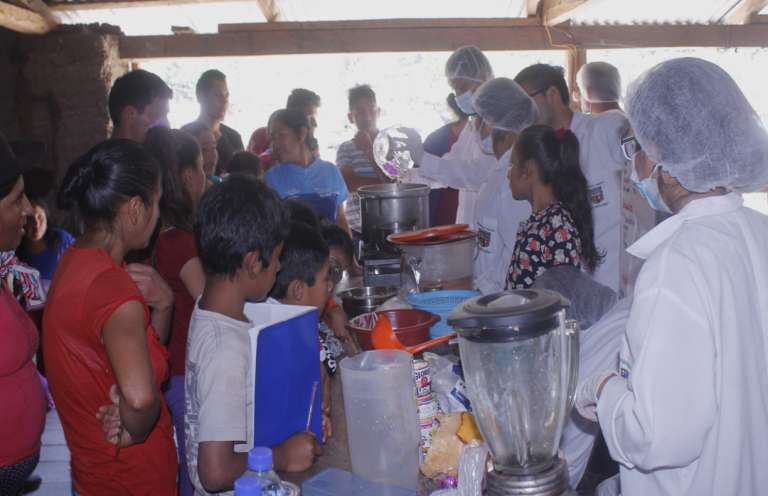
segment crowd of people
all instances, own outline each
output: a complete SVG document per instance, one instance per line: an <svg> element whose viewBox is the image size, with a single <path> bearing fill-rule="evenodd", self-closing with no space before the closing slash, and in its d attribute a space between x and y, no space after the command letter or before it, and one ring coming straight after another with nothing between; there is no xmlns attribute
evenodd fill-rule
<svg viewBox="0 0 768 496"><path fill-rule="evenodd" d="M123 494L193 495L228 494L247 467L247 449L253 436L253 378L247 302L317 307L323 438L301 430L272 447L275 470L299 472L310 468L323 453L320 442L332 436L330 383L344 342L357 351L343 311L330 294L345 271L356 271L355 248L362 229L358 188L391 182L373 158L379 110L371 85L350 88L348 118L358 133L338 147L335 163L321 158L315 133L320 96L298 88L244 146L240 134L224 124L230 98L224 73L208 70L197 81L198 120L173 130L167 120L173 90L155 74L136 69L117 80L109 94L112 138L97 144L69 166L56 194L57 210L76 212L79 226L72 234L53 226L46 201L24 196L24 174L42 160L44 143L0 139L0 456L0 494L17 496L38 463L47 407L58 409L71 457L72 495ZM768 133L734 80L716 64L686 57L661 63L630 84L623 98L618 70L600 61L585 65L577 76L578 88L568 88L562 68L536 63L510 78L497 76L482 51L467 45L451 54L444 69L457 119L423 140L416 130L402 128L401 144L417 165L399 180L433 186L431 224L466 223L479 234L473 286L483 293L542 287L558 290L571 299L583 331L580 384L562 443L574 488L583 475L598 426L622 473L600 490L629 495L668 494L758 494L768 483L762 462L768 458L768 260L768 218L744 207L739 194L768 187ZM645 261L631 296L618 302L622 186L632 185L665 220L627 250ZM35 362L41 337L47 384ZM572 95L579 94L582 112L572 110ZM621 177L628 162L632 177Z"/></svg>

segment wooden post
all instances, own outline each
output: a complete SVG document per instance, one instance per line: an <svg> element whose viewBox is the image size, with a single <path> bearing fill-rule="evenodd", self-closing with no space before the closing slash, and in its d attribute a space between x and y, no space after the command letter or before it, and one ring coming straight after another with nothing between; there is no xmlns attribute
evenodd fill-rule
<svg viewBox="0 0 768 496"><path fill-rule="evenodd" d="M581 110L580 97L578 102L574 96L574 94L578 94L579 90L576 80L576 76L580 68L587 63L587 55L586 50L580 49L575 50L576 56L574 57L574 50L568 50L565 52L566 60L566 76L570 94L571 101L570 106L572 110Z"/></svg>

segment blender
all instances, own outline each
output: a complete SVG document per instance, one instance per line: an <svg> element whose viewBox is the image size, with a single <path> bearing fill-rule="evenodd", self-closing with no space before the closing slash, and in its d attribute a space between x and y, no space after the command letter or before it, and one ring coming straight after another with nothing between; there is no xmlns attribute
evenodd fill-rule
<svg viewBox="0 0 768 496"><path fill-rule="evenodd" d="M530 289L500 292L476 297L464 302L448 315L447 323L458 333L460 353L466 382L478 424L490 452L494 468L487 475L487 490L493 496L525 495L548 496L576 494L569 486L568 470L562 450L558 449L564 423L572 407L578 373L579 323L565 319L565 310L571 303L555 291Z"/></svg>

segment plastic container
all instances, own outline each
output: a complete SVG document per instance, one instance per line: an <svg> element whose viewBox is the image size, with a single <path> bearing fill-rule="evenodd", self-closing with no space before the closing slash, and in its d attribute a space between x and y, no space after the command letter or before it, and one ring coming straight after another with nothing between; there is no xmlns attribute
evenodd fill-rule
<svg viewBox="0 0 768 496"><path fill-rule="evenodd" d="M379 311L359 316L344 326L357 334L359 343L363 351L373 350L372 337L373 328L378 318L383 316L387 318L400 342L407 347L414 346L428 341L431 333L430 328L439 323L441 318L424 310L402 309Z"/></svg>
<svg viewBox="0 0 768 496"><path fill-rule="evenodd" d="M272 449L265 447L253 447L248 454L248 469L243 477L255 477L259 479L261 484L261 493L265 496L285 496L286 492L280 479L272 468L273 464L273 460Z"/></svg>
<svg viewBox="0 0 768 496"><path fill-rule="evenodd" d="M302 483L302 496L416 496L415 488L407 489L382 483L375 483L364 479L351 473L332 468L328 468Z"/></svg>
<svg viewBox="0 0 768 496"><path fill-rule="evenodd" d="M261 496L261 482L259 478L254 476L243 476L236 480L234 486L234 492L235 496Z"/></svg>
<svg viewBox="0 0 768 496"><path fill-rule="evenodd" d="M413 376L412 357L408 352L399 350L378 350L363 352L353 357L347 357L340 361L341 376L352 473L370 481L386 483L414 490L418 482L421 441L418 415L415 403L415 388Z"/></svg>
<svg viewBox="0 0 768 496"><path fill-rule="evenodd" d="M469 299L481 295L480 292L468 290L447 290L445 291L436 291L411 295L406 298L411 305L416 309L430 312L441 317L441 321L439 322L430 329L429 338L435 339L455 331L445 323L449 313L460 304Z"/></svg>

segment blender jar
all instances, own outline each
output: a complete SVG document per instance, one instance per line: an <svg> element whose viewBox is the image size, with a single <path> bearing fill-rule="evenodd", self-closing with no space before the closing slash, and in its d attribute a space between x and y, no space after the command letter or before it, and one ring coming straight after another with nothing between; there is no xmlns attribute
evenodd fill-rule
<svg viewBox="0 0 768 496"><path fill-rule="evenodd" d="M497 472L519 475L535 474L551 467L557 453L563 425L571 409L578 373L578 322L565 320L565 309L571 304L557 292L546 290L515 290L476 297L461 304L448 317L447 322L459 334L459 344L465 379L479 427L488 446Z"/></svg>

